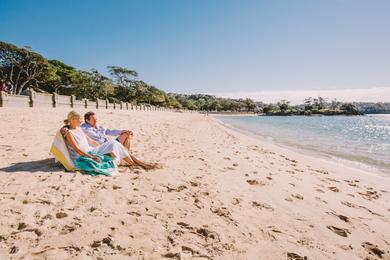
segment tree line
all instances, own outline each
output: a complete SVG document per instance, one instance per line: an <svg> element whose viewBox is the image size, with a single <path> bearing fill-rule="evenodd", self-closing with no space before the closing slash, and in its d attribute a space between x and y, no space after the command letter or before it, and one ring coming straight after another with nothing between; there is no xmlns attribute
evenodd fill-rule
<svg viewBox="0 0 390 260"><path fill-rule="evenodd" d="M279 101L275 104L270 104L258 103L258 108L263 114L270 115L317 115L315 114L324 115L351 115L374 114L386 114L390 113L390 102L386 103L382 102L373 103L375 102L341 102L336 99L330 100L330 101L322 97L312 98L314 97L309 97L305 99L303 104L295 105L291 105L290 101L284 100Z"/></svg>
<svg viewBox="0 0 390 260"><path fill-rule="evenodd" d="M361 111L366 114L390 114L390 102L375 102L377 103L371 102L354 102L353 104Z"/></svg>
<svg viewBox="0 0 390 260"><path fill-rule="evenodd" d="M59 60L53 60L47 59L42 55L33 51L30 47L19 47L9 43L4 42L0 42L0 81L13 83L13 94L22 94L25 89L32 88L39 92L56 93L66 95L75 95L77 99L85 98L90 100L103 99L107 99L113 102L123 101L138 104L147 104L178 109L183 108L192 110L245 111L255 111L256 105L254 101L249 99L228 99L220 98L210 95L184 95L172 93L168 94L154 86L147 83L140 79L137 71L128 68L117 66L107 66L110 77L105 76L95 69L85 70L80 70Z"/></svg>
<svg viewBox="0 0 390 260"><path fill-rule="evenodd" d="M13 94L21 94L28 88L32 88L39 92L56 93L66 95L75 95L77 99L85 98L90 100L107 99L112 102L122 101L137 104L149 104L157 106L173 108L206 111L230 111L235 112L240 111L264 113L271 115L286 115L295 114L300 115L323 114L331 115L338 114L383 113L390 113L390 103L343 103L336 100L328 101L321 97L316 98L308 97L302 105L291 105L289 101L282 100L275 104L266 104L249 99L240 99L222 98L205 94L187 94L167 93L147 83L140 79L137 71L128 68L117 66L107 66L109 76L105 76L95 69L85 70L80 70L61 61L47 59L42 55L33 51L30 47L19 47L12 44L0 41L0 82L10 82L13 86Z"/></svg>

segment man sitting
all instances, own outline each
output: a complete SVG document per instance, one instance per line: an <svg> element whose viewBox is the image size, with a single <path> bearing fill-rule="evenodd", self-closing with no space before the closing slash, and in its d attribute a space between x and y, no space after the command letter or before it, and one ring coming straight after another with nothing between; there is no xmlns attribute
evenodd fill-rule
<svg viewBox="0 0 390 260"><path fill-rule="evenodd" d="M102 144L108 141L107 135L118 136L116 140L129 150L130 150L131 139L133 132L129 130L112 130L99 125L97 125L97 120L96 116L94 112L87 112L84 116L84 123L80 126L85 133L92 139L100 144Z"/></svg>

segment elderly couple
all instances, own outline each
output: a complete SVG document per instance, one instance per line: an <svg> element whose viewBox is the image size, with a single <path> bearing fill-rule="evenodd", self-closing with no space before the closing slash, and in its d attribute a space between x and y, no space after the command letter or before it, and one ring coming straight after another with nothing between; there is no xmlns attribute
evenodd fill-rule
<svg viewBox="0 0 390 260"><path fill-rule="evenodd" d="M93 164L100 166L108 162L112 164L114 160L118 162L124 162L130 166L139 166L145 169L149 169L160 168L160 165L156 163L147 163L138 159L130 153L130 143L133 133L129 130L111 130L97 124L97 120L96 116L93 112L89 112L84 115L84 123L82 123L81 115L74 111L69 112L66 120L64 120L65 126L61 128L61 132L66 142L69 151L72 158L78 166L88 161ZM108 139L106 135L118 136L116 139Z"/></svg>

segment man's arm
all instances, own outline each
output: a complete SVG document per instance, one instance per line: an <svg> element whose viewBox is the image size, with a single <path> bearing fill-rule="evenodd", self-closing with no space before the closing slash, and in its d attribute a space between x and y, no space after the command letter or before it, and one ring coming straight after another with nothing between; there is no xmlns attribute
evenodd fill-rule
<svg viewBox="0 0 390 260"><path fill-rule="evenodd" d="M105 128L105 135L117 136L120 135L125 132L132 132L128 130L117 130Z"/></svg>
<svg viewBox="0 0 390 260"><path fill-rule="evenodd" d="M89 127L85 125L82 125L81 127L83 131L86 135L86 136L100 144L100 143L104 143L106 140L105 138L98 133L93 130L92 127Z"/></svg>

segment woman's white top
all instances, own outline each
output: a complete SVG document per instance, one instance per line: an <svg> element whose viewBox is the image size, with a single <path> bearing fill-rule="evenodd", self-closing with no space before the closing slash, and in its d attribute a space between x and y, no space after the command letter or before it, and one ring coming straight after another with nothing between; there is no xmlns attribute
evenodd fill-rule
<svg viewBox="0 0 390 260"><path fill-rule="evenodd" d="M129 152L127 150L122 144L115 140L110 140L96 147L91 146L88 142L87 136L79 126L78 128L69 130L69 134L70 132L78 148L86 153L93 152L100 154L112 154L118 159L122 159L129 156ZM75 161L80 155L74 151L74 149L66 141L70 154Z"/></svg>

